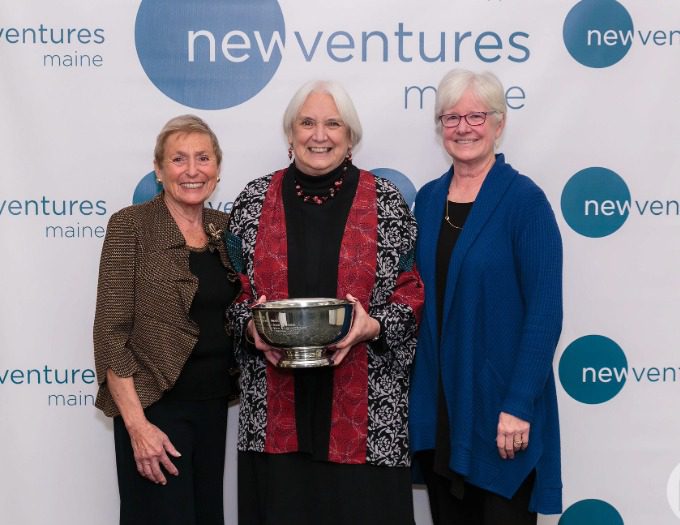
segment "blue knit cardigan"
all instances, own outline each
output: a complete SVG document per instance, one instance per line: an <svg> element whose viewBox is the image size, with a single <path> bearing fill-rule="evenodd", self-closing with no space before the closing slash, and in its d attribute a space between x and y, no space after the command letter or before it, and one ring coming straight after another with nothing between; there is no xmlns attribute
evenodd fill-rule
<svg viewBox="0 0 680 525"><path fill-rule="evenodd" d="M434 448L436 436L438 381L440 371L448 409L451 451L449 466L472 484L510 498L534 468L536 476L529 510L546 514L561 513L562 491L558 416L553 364L553 358L562 324L562 244L554 214L544 194L536 184L512 168L500 153L484 181L450 259L444 300L443 327L439 341L436 306L436 251L452 170L424 186L417 195L415 213L419 229L416 260L425 285L426 298L413 371L410 399L410 431L412 452ZM498 417L501 410L531 423L529 447L511 460L502 460L496 446Z"/></svg>

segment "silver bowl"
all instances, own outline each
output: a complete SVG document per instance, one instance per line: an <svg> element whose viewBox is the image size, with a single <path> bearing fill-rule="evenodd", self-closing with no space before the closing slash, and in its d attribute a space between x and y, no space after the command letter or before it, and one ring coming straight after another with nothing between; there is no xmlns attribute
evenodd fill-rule
<svg viewBox="0 0 680 525"><path fill-rule="evenodd" d="M284 351L284 356L279 362L279 367L296 368L303 368L325 366L331 364L326 347L339 341L347 335L352 325L353 304L349 301L331 298L306 298L272 301L257 305L252 308L253 319L257 332L266 343Z"/></svg>

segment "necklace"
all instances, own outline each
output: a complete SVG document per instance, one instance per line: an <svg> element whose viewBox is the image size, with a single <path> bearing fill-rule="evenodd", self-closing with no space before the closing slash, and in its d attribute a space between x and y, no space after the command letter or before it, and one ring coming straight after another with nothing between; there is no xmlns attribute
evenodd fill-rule
<svg viewBox="0 0 680 525"><path fill-rule="evenodd" d="M449 215L449 203L448 198L446 204L445 220L451 227L457 230L463 230L463 226L458 226L451 222Z"/></svg>
<svg viewBox="0 0 680 525"><path fill-rule="evenodd" d="M306 193L297 179L295 177L295 189L296 195L302 199L306 203L310 202L314 204L321 205L335 197L340 190L344 182L347 166L345 165L339 177L328 190L325 195L313 195Z"/></svg>

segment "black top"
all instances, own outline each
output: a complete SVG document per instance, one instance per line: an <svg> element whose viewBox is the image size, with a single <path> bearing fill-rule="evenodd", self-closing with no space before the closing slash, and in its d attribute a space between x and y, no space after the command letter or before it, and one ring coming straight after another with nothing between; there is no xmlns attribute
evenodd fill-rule
<svg viewBox="0 0 680 525"><path fill-rule="evenodd" d="M450 470L448 464L450 453L450 429L441 379L439 380L438 411L438 418L435 447L434 469L436 473L451 480L451 493L461 499L464 491L464 485L462 476ZM437 246L436 263L436 285L439 338L441 338L444 303L444 298L450 260L456 243L462 230L454 227L443 217ZM459 203L447 201L447 209L450 222L459 227L463 227L474 203Z"/></svg>
<svg viewBox="0 0 680 525"><path fill-rule="evenodd" d="M337 285L340 248L349 212L358 186L359 170L350 163L345 162L328 174L320 176L309 176L302 173L291 163L283 179L282 197L286 220L288 263L288 293L290 298L319 297L337 297ZM290 372L295 375L295 411L299 451L311 454L315 460L327 461L330 434L333 382L333 367L321 367L306 369L294 369ZM325 195L334 183L344 174L344 182L337 194L321 205L310 202L305 203L296 193L295 185L296 180L306 194Z"/></svg>
<svg viewBox="0 0 680 525"><path fill-rule="evenodd" d="M207 249L203 251L191 251L189 258L190 271L198 278L199 283L197 291L189 311L189 317L199 326L199 336L196 344L173 388L165 394L166 398L193 400L210 399L229 396L234 392L232 374L236 368L233 352L232 336L225 331L225 310L233 301L238 291L238 284L229 278L228 270L222 265L218 251L211 252Z"/></svg>
<svg viewBox="0 0 680 525"><path fill-rule="evenodd" d="M443 304L450 260L455 245L462 230L454 227L450 224L451 223L462 228L474 203L460 203L448 201L446 209L449 215L449 219L450 223L444 218L442 220L436 255L436 282L437 304L439 334L441 337L441 330L443 314Z"/></svg>

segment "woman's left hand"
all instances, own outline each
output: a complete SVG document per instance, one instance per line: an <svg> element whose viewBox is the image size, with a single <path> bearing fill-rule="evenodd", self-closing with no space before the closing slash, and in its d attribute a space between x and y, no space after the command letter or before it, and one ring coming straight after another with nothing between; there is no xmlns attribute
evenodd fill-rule
<svg viewBox="0 0 680 525"><path fill-rule="evenodd" d="M507 413L500 412L497 430L497 446L499 454L503 459L513 459L516 453L525 450L529 445L530 423Z"/></svg>
<svg viewBox="0 0 680 525"><path fill-rule="evenodd" d="M379 335L380 331L380 323L375 319L369 316L358 299L350 294L346 294L346 299L354 304L353 320L351 329L347 335L339 342L327 348L333 352L330 357L333 365L337 366L342 362L352 346L365 341L370 341Z"/></svg>

